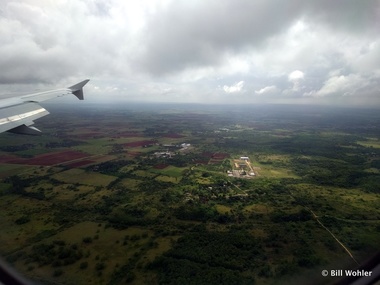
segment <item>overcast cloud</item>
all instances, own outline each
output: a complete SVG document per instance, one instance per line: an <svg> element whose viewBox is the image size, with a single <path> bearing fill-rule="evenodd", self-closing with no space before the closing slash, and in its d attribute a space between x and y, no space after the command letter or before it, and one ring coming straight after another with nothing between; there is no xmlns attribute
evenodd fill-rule
<svg viewBox="0 0 380 285"><path fill-rule="evenodd" d="M0 9L0 83L1 93L68 86L86 78L92 79L86 88L86 99L90 101L110 100L167 102L232 103L285 103L346 104L380 106L380 0L308 0L210 0L206 1L154 0L127 1L117 0L3 0Z"/></svg>

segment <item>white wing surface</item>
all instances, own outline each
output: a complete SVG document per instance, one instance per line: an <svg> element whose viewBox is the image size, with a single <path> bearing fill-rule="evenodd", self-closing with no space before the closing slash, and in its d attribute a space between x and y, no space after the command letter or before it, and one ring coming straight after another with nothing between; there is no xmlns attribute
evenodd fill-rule
<svg viewBox="0 0 380 285"><path fill-rule="evenodd" d="M39 102L69 94L75 95L78 99L83 100L83 86L90 80L85 80L70 87L62 89L53 90L10 98L0 100L0 133L5 131L23 134L39 134L40 132L37 128L33 127L34 120L49 114L49 112L38 104Z"/></svg>

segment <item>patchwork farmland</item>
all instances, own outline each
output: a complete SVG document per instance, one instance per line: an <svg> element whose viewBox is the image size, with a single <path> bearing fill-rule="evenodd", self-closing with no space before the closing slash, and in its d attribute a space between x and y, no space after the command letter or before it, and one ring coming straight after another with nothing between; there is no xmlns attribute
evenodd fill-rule
<svg viewBox="0 0 380 285"><path fill-rule="evenodd" d="M206 278L212 284L293 284L311 275L321 284L336 282L334 278L320 276L321 268L332 270L338 263L349 270L358 266L341 244L346 247L357 262L363 263L372 253L380 249L378 244L380 223L379 194L380 177L379 124L367 125L379 119L379 113L357 110L349 115L355 117L354 123L346 126L347 114L317 108L307 113L290 108L256 109L235 108L206 110L199 106L184 110L181 106L163 107L159 110L103 109L77 112L73 110L57 110L46 119L37 120L44 133L40 138L3 134L0 138L0 228L0 254L26 277L47 284L178 284L190 280L199 284ZM243 174L255 173L246 180ZM94 118L102 118L94 127ZM63 120L66 126L56 130ZM237 170L240 175L229 175ZM340 241L333 239L329 231Z"/></svg>

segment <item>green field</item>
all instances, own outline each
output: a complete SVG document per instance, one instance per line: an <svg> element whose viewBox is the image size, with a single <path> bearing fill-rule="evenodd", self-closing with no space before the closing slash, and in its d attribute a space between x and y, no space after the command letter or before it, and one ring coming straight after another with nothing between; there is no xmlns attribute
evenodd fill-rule
<svg viewBox="0 0 380 285"><path fill-rule="evenodd" d="M33 171L37 168L34 166L23 165L13 164L0 164L0 178L5 178L15 173L23 174L24 173L28 173Z"/></svg>
<svg viewBox="0 0 380 285"><path fill-rule="evenodd" d="M77 184L75 183L81 184L97 186L105 186L116 179L115 177L110 176L98 173L88 173L81 169L72 169L65 171L52 175L52 178L56 179L63 182L71 184Z"/></svg>
<svg viewBox="0 0 380 285"><path fill-rule="evenodd" d="M380 141L377 139L369 139L365 141L359 141L357 142L358 144L363 146L366 147L376 148L380 148Z"/></svg>
<svg viewBox="0 0 380 285"><path fill-rule="evenodd" d="M164 177L168 177L172 179L173 181L170 182L177 182L181 179L183 171L188 168L182 167L169 166L163 169L150 169L150 172L160 174L162 178L158 178L160 179L164 179ZM173 179L174 177L174 180Z"/></svg>

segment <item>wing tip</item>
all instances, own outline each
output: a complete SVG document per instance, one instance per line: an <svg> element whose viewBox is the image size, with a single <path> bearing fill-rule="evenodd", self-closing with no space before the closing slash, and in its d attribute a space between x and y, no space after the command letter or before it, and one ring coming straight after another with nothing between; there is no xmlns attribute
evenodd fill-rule
<svg viewBox="0 0 380 285"><path fill-rule="evenodd" d="M84 87L90 80L91 79L87 79L85 80L84 80L80 82L75 84L75 85L69 87L67 88L73 91L76 91Z"/></svg>
<svg viewBox="0 0 380 285"><path fill-rule="evenodd" d="M68 88L72 93L73 94L80 100L84 100L83 92L83 88L90 80L91 79L86 79Z"/></svg>

